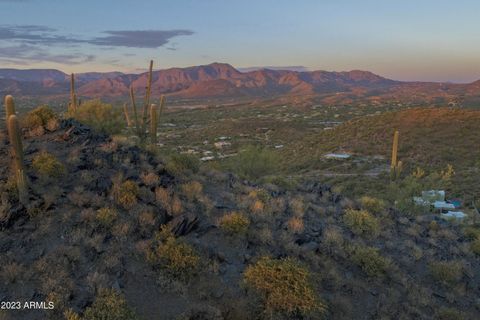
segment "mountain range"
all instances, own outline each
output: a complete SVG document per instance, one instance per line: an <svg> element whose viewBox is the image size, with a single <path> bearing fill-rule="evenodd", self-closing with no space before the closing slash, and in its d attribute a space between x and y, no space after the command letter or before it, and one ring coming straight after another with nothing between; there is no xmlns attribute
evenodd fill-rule
<svg viewBox="0 0 480 320"><path fill-rule="evenodd" d="M214 63L207 65L159 70L153 71L152 92L154 96L165 94L172 97L193 99L235 97L267 97L289 95L320 95L324 94L375 95L393 97L426 95L437 97L464 96L480 96L480 81L469 84L435 83L431 82L402 82L385 78L367 71L356 70L345 72L307 71L260 69L243 72L226 63ZM27 70L11 69L0 69L0 95L9 94L25 96L59 96L68 94L70 76L58 70L50 69L31 69ZM129 74L118 72L89 72L76 74L76 87L79 96L89 98L116 98L127 97L131 85L140 94L144 92L149 73Z"/></svg>

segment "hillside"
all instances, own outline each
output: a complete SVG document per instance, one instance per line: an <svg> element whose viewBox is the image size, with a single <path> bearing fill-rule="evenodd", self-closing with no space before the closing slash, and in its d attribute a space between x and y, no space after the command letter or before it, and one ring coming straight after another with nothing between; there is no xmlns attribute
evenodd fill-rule
<svg viewBox="0 0 480 320"><path fill-rule="evenodd" d="M30 188L26 205L19 202L9 176L9 145L3 134L0 140L0 174L2 201L0 220L1 300L24 300L55 301L55 310L0 311L1 319L64 319L64 313L72 319L98 319L91 315L115 314L118 319L154 318L161 314L163 319L318 319L324 314L327 319L418 318L437 319L455 316L473 319L478 312L480 263L470 247L473 243L462 226L451 224L432 215L407 216L381 202L364 202L342 196L320 181L306 181L286 188L273 184L259 184L243 180L230 173L199 166L186 156L165 158L137 147L127 140L100 134L73 120L60 120L57 127L50 124L46 130L24 137L27 172ZM354 222L359 214L366 220L364 224Z"/></svg>
<svg viewBox="0 0 480 320"><path fill-rule="evenodd" d="M390 158L393 133L396 129L400 132L399 159L403 161L404 167L404 175L409 175L417 166L428 172L440 171L450 164L454 167L456 174L454 178L454 190L458 196L466 194L470 197L475 197L480 191L480 187L476 181L480 181L480 149L471 147L480 144L480 137L477 133L480 129L480 111L454 108L415 108L363 117L345 122L332 129L313 134L307 134L294 144L289 145L284 154L286 164L299 170L324 170L332 164L323 158L326 153L333 152L350 152L366 167L359 169L351 166L351 161L342 165L337 163L336 170L340 173L354 173L371 169L382 163L386 165ZM374 158L385 159L379 161Z"/></svg>

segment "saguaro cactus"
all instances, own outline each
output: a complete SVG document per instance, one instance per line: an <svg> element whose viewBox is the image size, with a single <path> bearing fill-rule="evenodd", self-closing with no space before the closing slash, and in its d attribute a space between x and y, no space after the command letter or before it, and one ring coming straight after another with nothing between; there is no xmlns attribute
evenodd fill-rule
<svg viewBox="0 0 480 320"><path fill-rule="evenodd" d="M70 112L74 112L76 111L78 106L77 97L75 91L75 77L73 73L71 74L70 83L70 97L69 110Z"/></svg>
<svg viewBox="0 0 480 320"><path fill-rule="evenodd" d="M148 78L147 83L145 99L143 108L142 113L143 117L142 122L143 128L143 132L146 132L147 120L147 110L150 106L151 86L152 82L153 64L153 60L150 61L150 62Z"/></svg>
<svg viewBox="0 0 480 320"><path fill-rule="evenodd" d="M13 160L13 167L15 171L15 177L20 201L24 202L27 196L27 181L24 170L24 159L23 148L18 120L16 115L10 115L8 119L8 124L7 128L12 152Z"/></svg>
<svg viewBox="0 0 480 320"><path fill-rule="evenodd" d="M158 126L158 119L164 109L165 99L162 95L160 102L160 108L158 111L157 106L152 107L150 103L151 95L151 90L153 75L153 59L150 63L145 96L144 104L140 114L137 111L133 86L130 86L130 95L133 112L135 131L141 142L145 142L149 135L152 143L156 143L157 138L156 138ZM127 123L132 123L129 115L127 106L126 105L124 111ZM149 123L151 127L148 127Z"/></svg>
<svg viewBox="0 0 480 320"><path fill-rule="evenodd" d="M157 140L157 124L158 126L157 119L158 121L157 114L157 107L155 104L151 104L150 109L150 139L152 144L156 144Z"/></svg>
<svg viewBox="0 0 480 320"><path fill-rule="evenodd" d="M124 113L126 120L128 128L129 127L133 126L132 125L132 124L128 110L127 103L124 103L123 108Z"/></svg>
<svg viewBox="0 0 480 320"><path fill-rule="evenodd" d="M403 165L402 161L398 161L398 152L399 138L399 134L398 130L395 130L394 135L392 148L391 167L391 175L392 179L398 178L400 176Z"/></svg>

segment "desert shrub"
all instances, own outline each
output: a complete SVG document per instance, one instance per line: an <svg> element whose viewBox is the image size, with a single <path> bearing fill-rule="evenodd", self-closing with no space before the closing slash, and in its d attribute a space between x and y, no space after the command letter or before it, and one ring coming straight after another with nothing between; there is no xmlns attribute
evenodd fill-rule
<svg viewBox="0 0 480 320"><path fill-rule="evenodd" d="M83 318L85 320L134 320L138 318L132 310L128 306L126 301L124 297L119 294L112 289L101 289L92 305L86 309Z"/></svg>
<svg viewBox="0 0 480 320"><path fill-rule="evenodd" d="M289 203L289 205L295 217L303 217L305 212L305 208L303 199L301 198L293 198Z"/></svg>
<svg viewBox="0 0 480 320"><path fill-rule="evenodd" d="M140 177L142 181L146 186L150 186L150 187L154 186L158 184L160 180L159 176L153 172L148 172L150 173L143 172Z"/></svg>
<svg viewBox="0 0 480 320"><path fill-rule="evenodd" d="M264 189L258 188L259 189L255 189L249 192L248 197L252 199L257 199L265 203L269 201L271 198L271 196L268 191Z"/></svg>
<svg viewBox="0 0 480 320"><path fill-rule="evenodd" d="M200 165L198 158L193 155L187 154L172 154L169 158L165 166L167 172L175 176L182 176L186 175L190 173L196 173L199 171Z"/></svg>
<svg viewBox="0 0 480 320"><path fill-rule="evenodd" d="M53 110L47 106L40 106L28 112L23 120L23 126L27 128L32 129L38 127L46 127L50 120L54 120L58 118L57 117Z"/></svg>
<svg viewBox="0 0 480 320"><path fill-rule="evenodd" d="M47 177L52 177L57 178L62 176L65 172L65 168L63 164L53 155L49 153L45 152L41 152L33 158L32 164L34 169L42 176Z"/></svg>
<svg viewBox="0 0 480 320"><path fill-rule="evenodd" d="M438 261L430 263L429 267L432 277L443 284L447 285L451 285L455 283L461 279L462 275L462 267L460 263L455 261Z"/></svg>
<svg viewBox="0 0 480 320"><path fill-rule="evenodd" d="M159 266L163 270L174 277L179 279L186 280L190 278L199 266L200 257L190 245L175 238L173 234L164 226L157 235L157 240L152 251L148 251L147 259L152 263Z"/></svg>
<svg viewBox="0 0 480 320"><path fill-rule="evenodd" d="M128 180L118 185L114 185L114 197L117 203L121 205L126 208L130 208L137 203L137 198L139 194L140 190L137 184L134 181Z"/></svg>
<svg viewBox="0 0 480 320"><path fill-rule="evenodd" d="M304 223L302 218L300 217L293 217L288 220L287 225L289 230L294 233L299 233L303 231L304 229Z"/></svg>
<svg viewBox="0 0 480 320"><path fill-rule="evenodd" d="M264 202L263 202L260 200L256 200L251 204L250 209L250 211L255 214L260 214L264 212L265 206Z"/></svg>
<svg viewBox="0 0 480 320"><path fill-rule="evenodd" d="M386 273L388 269L390 264L390 260L380 255L379 250L375 248L371 247L363 246L355 246L353 250L351 258L354 263L361 267L361 268L368 276L373 277L377 277L382 276Z"/></svg>
<svg viewBox="0 0 480 320"><path fill-rule="evenodd" d="M471 243L471 249L473 253L480 256L480 238L475 240Z"/></svg>
<svg viewBox="0 0 480 320"><path fill-rule="evenodd" d="M120 109L114 109L112 105L104 103L99 100L91 100L80 105L75 112L69 115L79 121L93 128L98 131L109 134L119 133L125 126L124 120Z"/></svg>
<svg viewBox="0 0 480 320"><path fill-rule="evenodd" d="M192 181L181 185L181 188L184 195L191 201L197 198L202 194L203 188L202 184L200 182L196 181Z"/></svg>
<svg viewBox="0 0 480 320"><path fill-rule="evenodd" d="M343 216L343 220L346 226L354 233L358 235L363 235L373 237L377 236L379 232L379 223L377 219L366 210L361 210L347 209Z"/></svg>
<svg viewBox="0 0 480 320"><path fill-rule="evenodd" d="M248 146L244 151L239 153L236 157L229 158L225 163L227 169L236 173L242 177L247 179L256 180L262 177L273 174L278 170L279 158L275 151L252 146Z"/></svg>
<svg viewBox="0 0 480 320"><path fill-rule="evenodd" d="M118 215L117 211L114 209L106 207L103 207L105 208L98 209L96 215L96 219L99 224L103 227L104 227L108 228L112 226Z"/></svg>
<svg viewBox="0 0 480 320"><path fill-rule="evenodd" d="M249 287L254 289L262 298L267 312L278 312L290 315L301 314L307 314L316 311L324 312L325 306L318 298L311 284L310 273L306 268L299 264L296 260L289 258L279 260L268 257L263 257L254 264L247 267L244 273L244 283Z"/></svg>
<svg viewBox="0 0 480 320"><path fill-rule="evenodd" d="M172 194L171 190L160 187L155 188L155 196L156 202L160 204L167 212L169 214L173 216L179 215L183 210L182 202L176 194Z"/></svg>
<svg viewBox="0 0 480 320"><path fill-rule="evenodd" d="M465 237L469 240L473 240L480 239L480 227L476 226L469 226L464 229L464 231Z"/></svg>
<svg viewBox="0 0 480 320"><path fill-rule="evenodd" d="M363 208L368 211L374 213L379 213L383 211L385 207L385 204L383 200L372 197L367 196L363 196L360 200L360 202Z"/></svg>
<svg viewBox="0 0 480 320"><path fill-rule="evenodd" d="M75 312L71 309L69 309L64 312L64 316L65 320L81 320L81 317Z"/></svg>
<svg viewBox="0 0 480 320"><path fill-rule="evenodd" d="M247 231L250 224L250 221L246 215L242 213L236 212L232 212L227 214L226 214L219 219L219 225L221 229L230 234L245 234Z"/></svg>

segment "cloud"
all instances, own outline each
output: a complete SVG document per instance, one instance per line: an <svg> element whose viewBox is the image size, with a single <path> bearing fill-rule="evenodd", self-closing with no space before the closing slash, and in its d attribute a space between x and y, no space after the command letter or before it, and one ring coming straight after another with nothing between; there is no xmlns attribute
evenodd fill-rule
<svg viewBox="0 0 480 320"><path fill-rule="evenodd" d="M79 64L93 61L96 57L93 55L84 55L78 52L66 54L52 54L45 50L36 46L25 44L20 44L22 45L0 47L0 61L22 65L26 65L30 62L51 62L63 64Z"/></svg>
<svg viewBox="0 0 480 320"><path fill-rule="evenodd" d="M178 36L193 35L193 31L180 29L170 30L127 30L115 31L113 30L101 32L105 35L91 38L83 38L78 36L61 34L58 30L50 27L37 25L0 25L0 60L11 63L16 61L19 64L27 61L36 62L42 61L69 64L76 64L91 61L95 59L95 55L85 55L78 52L70 52L62 54L53 54L49 51L60 45L63 51L71 51L82 45L86 45L95 46L99 49L113 49L117 47L140 48L152 49L165 46L169 50L176 50L176 43L171 44L167 47L171 39Z"/></svg>
<svg viewBox="0 0 480 320"><path fill-rule="evenodd" d="M105 46L115 46L139 48L158 48L163 46L168 43L171 38L179 36L192 35L195 33L189 30L141 30L129 31L123 30L125 31L107 31L103 32L108 35L104 37L99 37L86 41L91 44Z"/></svg>
<svg viewBox="0 0 480 320"><path fill-rule="evenodd" d="M170 39L178 36L193 35L194 31L186 30L134 30L112 31L107 31L101 32L107 36L84 39L73 36L67 36L58 34L58 30L49 27L34 25L24 25L18 26L2 25L0 28L0 40L11 41L40 45L71 44L88 44L100 46L119 47L146 48L158 48L168 44Z"/></svg>

